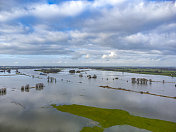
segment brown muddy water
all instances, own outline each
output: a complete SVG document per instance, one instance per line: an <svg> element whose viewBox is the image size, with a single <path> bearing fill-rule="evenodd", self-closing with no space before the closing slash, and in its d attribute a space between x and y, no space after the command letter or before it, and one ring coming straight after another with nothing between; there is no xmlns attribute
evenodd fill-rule
<svg viewBox="0 0 176 132"><path fill-rule="evenodd" d="M120 109L128 112L132 115L174 122L176 122L176 99L172 98L166 98L158 96L154 96L149 94L142 94L138 93L141 91L148 92L157 95L161 95L173 97L176 97L176 78L172 77L156 75L149 75L108 71L104 71L88 69L88 71L82 73L84 77L79 77L79 73L72 74L68 73L70 69L64 69L60 72L56 74L40 75L40 72L33 69L18 70L26 75L16 75L15 71L8 73L0 73L0 88L5 88L7 89L6 93L0 94L0 132L72 132L77 132L81 131L83 127L96 126L97 122L84 117L79 116L64 112L58 111L51 106L51 104L62 105L69 105L74 104L97 107L99 108ZM126 125L121 126L115 126L105 129L106 132L127 131L125 132L138 131L148 131L145 130ZM141 78L152 79L154 82L146 84L131 83L131 78ZM28 84L33 88L38 83L43 83L45 87L41 89L32 88L26 91L21 91L21 86ZM108 86L114 88L118 88L127 89L133 91L139 91L139 92L133 92L99 87L100 86ZM48 83L47 78L48 76L56 78L56 82L54 81ZM97 74L97 79L88 79L86 75L93 75ZM165 80L165 84L161 81ZM118 77L118 79L112 79Z"/></svg>

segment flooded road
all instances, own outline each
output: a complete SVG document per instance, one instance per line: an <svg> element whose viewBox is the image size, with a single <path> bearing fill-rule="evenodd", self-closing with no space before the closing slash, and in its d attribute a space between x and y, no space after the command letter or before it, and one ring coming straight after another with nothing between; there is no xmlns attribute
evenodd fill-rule
<svg viewBox="0 0 176 132"><path fill-rule="evenodd" d="M40 72L33 69L18 70L25 75L16 75L15 71L8 73L0 73L0 88L5 88L7 89L6 93L0 95L0 132L23 132L21 131L29 132L33 131L34 132L77 132L81 131L83 127L96 126L97 122L87 118L64 112L58 111L51 106L52 104L61 105L70 105L74 104L101 108L116 109L120 109L128 112L132 115L143 117L168 121L176 122L176 116L175 112L176 108L176 99L162 97L125 91L123 91L112 89L105 89L98 86L109 86L115 88L121 88L139 91L147 91L154 94L176 97L176 78L172 77L156 75L149 75L130 73L126 73L110 71L104 71L88 69L81 73L84 77L79 77L80 73L70 74L69 69L64 69L60 72L56 74L40 75ZM120 131L148 131L146 130L137 128L126 125L127 126L114 126L104 130L109 132ZM131 83L131 78L144 78L153 80L152 84L143 84ZM42 83L46 86L42 89L31 88L27 91L21 91L21 86L28 84L33 88L38 83ZM48 76L56 78L56 82L48 83L47 78ZM98 75L96 79L88 79L86 75L94 75L94 74ZM165 83L161 82L165 79Z"/></svg>

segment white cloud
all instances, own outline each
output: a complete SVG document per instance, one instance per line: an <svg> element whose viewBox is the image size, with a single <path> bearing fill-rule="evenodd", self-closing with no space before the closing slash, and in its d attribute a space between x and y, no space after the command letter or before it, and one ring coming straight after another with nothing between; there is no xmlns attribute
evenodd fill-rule
<svg viewBox="0 0 176 132"><path fill-rule="evenodd" d="M92 7L97 8L102 7L106 7L107 5L111 5L112 6L120 4L128 0L107 0L109 1L105 0L95 0L93 4L92 3Z"/></svg>
<svg viewBox="0 0 176 132"><path fill-rule="evenodd" d="M142 2L136 3L133 1L129 2L127 2L125 7L121 9L121 6L115 6L111 9L101 10L101 16L97 16L96 18L86 20L85 24L85 28L88 30L98 32L110 32L110 31L126 33L129 32L137 32L145 30L149 30L157 26L162 23L165 23L175 18L176 10L175 6L174 5L169 3L165 4L161 3L146 3Z"/></svg>
<svg viewBox="0 0 176 132"><path fill-rule="evenodd" d="M15 19L19 17L22 17L29 14L28 13L27 11L23 9L20 9L16 8L18 9L13 9L9 11L10 10L6 11L0 11L0 22L4 22L9 21Z"/></svg>
<svg viewBox="0 0 176 132"><path fill-rule="evenodd" d="M105 54L101 57L104 59L110 59L118 57L117 56L117 54L113 51L112 50L109 54Z"/></svg>
<svg viewBox="0 0 176 132"><path fill-rule="evenodd" d="M88 58L86 59L90 58L90 55L89 54L86 54L85 58Z"/></svg>
<svg viewBox="0 0 176 132"><path fill-rule="evenodd" d="M1 29L0 27L0 33L3 34L7 34L20 33L25 33L28 29L29 31L29 28L22 25L23 24L15 25L2 24L0 25Z"/></svg>
<svg viewBox="0 0 176 132"><path fill-rule="evenodd" d="M86 5L87 3L83 1L71 1L67 2L62 3L64 4L58 5L54 4L50 5L46 4L41 4L33 5L30 7L29 8L29 12L35 16L42 18L50 18L57 17L74 16L79 15L81 12L85 10L87 5Z"/></svg>
<svg viewBox="0 0 176 132"><path fill-rule="evenodd" d="M27 5L22 8L14 7L10 10L0 10L0 22L8 21L11 20L25 16L34 16L39 18L48 19L53 18L66 17L70 16L73 17L77 15L78 15L85 10L86 10L87 6L89 5L88 2L84 1L68 1L59 5L55 4L51 4L51 5L45 3L41 3L31 4Z"/></svg>

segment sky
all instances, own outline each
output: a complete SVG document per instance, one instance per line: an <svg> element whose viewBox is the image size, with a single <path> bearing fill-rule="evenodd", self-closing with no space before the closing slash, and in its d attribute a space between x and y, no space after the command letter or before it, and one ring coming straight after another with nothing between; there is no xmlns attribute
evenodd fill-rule
<svg viewBox="0 0 176 132"><path fill-rule="evenodd" d="M173 0L0 0L0 66L81 66L163 66L176 67L176 5Z"/></svg>

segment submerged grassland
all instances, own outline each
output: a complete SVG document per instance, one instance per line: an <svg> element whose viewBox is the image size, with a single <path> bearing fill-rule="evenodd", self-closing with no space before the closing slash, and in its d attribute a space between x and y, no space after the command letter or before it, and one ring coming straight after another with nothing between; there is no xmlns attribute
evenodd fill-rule
<svg viewBox="0 0 176 132"><path fill-rule="evenodd" d="M99 67L97 68L93 68L99 70L111 71L126 72L132 73L145 74L158 75L162 75L167 76L176 77L176 69L174 68L169 69L168 67L168 69L160 68L132 68L124 67L126 68L116 67Z"/></svg>
<svg viewBox="0 0 176 132"><path fill-rule="evenodd" d="M173 122L156 119L153 119L142 117L131 115L126 111L118 109L110 109L93 107L89 106L79 105L74 104L72 105L63 105L57 106L54 104L55 105L51 105L58 110L63 112L67 112L72 114L88 118L89 119L96 121L99 123L99 126L89 127L85 127L80 131L83 132L103 132L105 127L106 128L107 128L118 125L128 125L142 129L145 129L154 132L176 132L176 123Z"/></svg>

